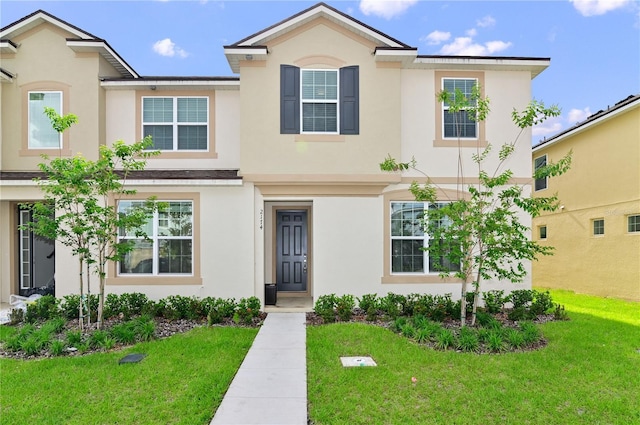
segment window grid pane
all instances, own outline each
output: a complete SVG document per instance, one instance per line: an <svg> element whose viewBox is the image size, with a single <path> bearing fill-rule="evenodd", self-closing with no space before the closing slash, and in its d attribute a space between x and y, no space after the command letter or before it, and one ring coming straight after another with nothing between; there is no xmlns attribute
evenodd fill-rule
<svg viewBox="0 0 640 425"><path fill-rule="evenodd" d="M61 147L62 135L53 129L50 119L45 115L44 110L45 107L53 108L58 114L62 113L62 92L29 92L28 112L29 116L29 148L53 148L57 149Z"/></svg>
<svg viewBox="0 0 640 425"><path fill-rule="evenodd" d="M547 159L546 155L539 157L534 160L534 169L537 170L542 167L546 166ZM539 179L535 179L535 191L545 189L547 188L547 179L545 178L537 178Z"/></svg>
<svg viewBox="0 0 640 425"><path fill-rule="evenodd" d="M628 232L640 232L640 215L634 215L628 217Z"/></svg>
<svg viewBox="0 0 640 425"><path fill-rule="evenodd" d="M208 147L208 99L204 97L147 97L143 99L143 130L144 136L151 136L154 144L149 148L166 151L176 151L189 150L206 151Z"/></svg>
<svg viewBox="0 0 640 425"><path fill-rule="evenodd" d="M337 104L313 103L303 103L303 131L308 132L337 132Z"/></svg>
<svg viewBox="0 0 640 425"><path fill-rule="evenodd" d="M604 235L604 219L595 219L597 220L593 220L593 234L596 235Z"/></svg>

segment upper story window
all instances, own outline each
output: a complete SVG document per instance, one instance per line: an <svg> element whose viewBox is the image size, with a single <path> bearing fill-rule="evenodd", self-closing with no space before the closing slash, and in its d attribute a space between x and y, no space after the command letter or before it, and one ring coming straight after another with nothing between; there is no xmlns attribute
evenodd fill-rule
<svg viewBox="0 0 640 425"><path fill-rule="evenodd" d="M207 151L209 147L209 106L207 97L142 97L142 123L144 136L151 135L154 143L151 148L163 151Z"/></svg>
<svg viewBox="0 0 640 425"><path fill-rule="evenodd" d="M425 208L439 208L442 204L438 203L432 204L420 202L391 202L391 212L390 216L391 222L391 273L439 273L444 270L453 271L460 271L460 265L451 263L444 257L434 257L424 248L443 241L437 241L425 233L423 222L425 214ZM447 226L448 222L441 222L438 226Z"/></svg>
<svg viewBox="0 0 640 425"><path fill-rule="evenodd" d="M359 134L359 66L351 66L338 69L324 69L320 70L306 69L302 70L295 66L281 65L280 98L280 134L316 133L327 134Z"/></svg>
<svg viewBox="0 0 640 425"><path fill-rule="evenodd" d="M62 114L62 107L63 97L61 91L28 91L28 149L60 149L62 146L62 134L53 129L50 119L45 115L44 110L45 107L53 108L58 114Z"/></svg>
<svg viewBox="0 0 640 425"><path fill-rule="evenodd" d="M478 138L478 123L474 120L470 118L467 110L463 110L456 112L451 112L449 102L442 102L443 114L443 120L442 124L443 132L443 139L451 138L474 139ZM456 93L461 94L473 104L476 102L472 100L473 87L478 84L477 79L461 78L443 78L442 83L442 90L451 94L452 97L455 101Z"/></svg>
<svg viewBox="0 0 640 425"><path fill-rule="evenodd" d="M301 91L302 105L302 132L320 133L337 133L338 129L338 70L302 70L302 76L301 80L302 87Z"/></svg>
<svg viewBox="0 0 640 425"><path fill-rule="evenodd" d="M534 159L534 170L538 170L538 169L547 165L547 157L548 156L544 155ZM535 189L536 191L546 189L547 187L547 179L548 178L545 177L541 178L536 178L535 181Z"/></svg>
<svg viewBox="0 0 640 425"><path fill-rule="evenodd" d="M604 235L604 219L595 219L591 222L593 223L593 235L596 236L600 235Z"/></svg>

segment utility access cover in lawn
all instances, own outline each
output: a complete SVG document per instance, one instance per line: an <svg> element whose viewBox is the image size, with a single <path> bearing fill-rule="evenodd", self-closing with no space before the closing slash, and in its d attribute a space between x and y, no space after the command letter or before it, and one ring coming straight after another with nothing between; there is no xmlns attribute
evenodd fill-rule
<svg viewBox="0 0 640 425"><path fill-rule="evenodd" d="M370 367L377 366L376 362L370 357L361 356L363 357L340 357L341 362L344 367Z"/></svg>

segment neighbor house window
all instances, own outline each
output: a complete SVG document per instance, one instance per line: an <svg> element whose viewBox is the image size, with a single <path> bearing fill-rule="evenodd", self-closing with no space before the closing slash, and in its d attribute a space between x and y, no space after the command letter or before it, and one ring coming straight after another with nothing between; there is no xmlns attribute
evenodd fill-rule
<svg viewBox="0 0 640 425"><path fill-rule="evenodd" d="M124 259L120 262L118 270L120 275L150 275L154 276L169 275L193 275L193 201L169 201L164 203L164 208L154 213L142 230L148 235L147 239L137 237L134 231L120 231L119 240L132 240L135 248L125 255ZM118 205L118 213L125 214L132 208L143 205L144 201L120 201Z"/></svg>
<svg viewBox="0 0 640 425"><path fill-rule="evenodd" d="M600 235L604 235L604 219L594 219L593 222L593 235L595 236Z"/></svg>
<svg viewBox="0 0 640 425"><path fill-rule="evenodd" d="M449 138L476 139L478 136L478 123L470 115L468 110L463 110L456 112L450 111L450 102L442 102L443 114L443 121L442 125L443 131L443 138ZM451 78L443 78L442 83L442 90L450 94L452 101L457 100L455 96L461 94L475 106L475 100L472 100L473 89L478 83L477 79Z"/></svg>
<svg viewBox="0 0 640 425"><path fill-rule="evenodd" d="M538 171L537 170L547 165L547 157L548 156L544 155L534 159L534 170ZM546 189L547 187L547 177L541 178L535 178L535 191Z"/></svg>
<svg viewBox="0 0 640 425"><path fill-rule="evenodd" d="M632 216L628 216L628 232L632 233L633 232L640 232L640 215L630 215Z"/></svg>
<svg viewBox="0 0 640 425"><path fill-rule="evenodd" d="M209 106L207 97L142 97L143 111L142 116L143 136L151 135L154 143L151 148L163 151L207 151L209 135Z"/></svg>
<svg viewBox="0 0 640 425"><path fill-rule="evenodd" d="M539 226L539 239L547 239L547 227L545 226Z"/></svg>
<svg viewBox="0 0 640 425"><path fill-rule="evenodd" d="M433 257L424 248L437 243L442 243L431 238L425 232L423 220L426 208L437 208L443 204L431 204L419 202L391 202L391 272L396 273L438 273L444 270L459 271L459 264L452 264L443 257ZM446 221L439 225L449 225Z"/></svg>
<svg viewBox="0 0 640 425"><path fill-rule="evenodd" d="M350 66L337 69L301 69L295 66L287 65L281 65L280 104L280 134L292 134L309 133L354 135L359 133L359 66Z"/></svg>
<svg viewBox="0 0 640 425"><path fill-rule="evenodd" d="M62 134L53 129L51 121L44 112L45 107L53 108L58 114L62 114L62 91L30 91L28 94L28 147L31 149L60 149L62 146Z"/></svg>

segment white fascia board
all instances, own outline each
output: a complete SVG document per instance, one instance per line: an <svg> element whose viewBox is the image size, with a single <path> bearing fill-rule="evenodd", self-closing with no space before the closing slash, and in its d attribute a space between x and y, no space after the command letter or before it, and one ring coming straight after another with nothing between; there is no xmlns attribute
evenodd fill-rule
<svg viewBox="0 0 640 425"><path fill-rule="evenodd" d="M3 41L0 41L0 52L3 53L15 53L17 52L17 48L10 42L5 40L1 40Z"/></svg>
<svg viewBox="0 0 640 425"><path fill-rule="evenodd" d="M267 55L268 51L266 47L257 48L248 46L245 48L240 47L226 48L224 50L224 55L241 55L243 56L248 54L255 55Z"/></svg>
<svg viewBox="0 0 640 425"><path fill-rule="evenodd" d="M128 66L124 60L103 41L91 41L71 40L67 42L67 46L73 49L89 49L98 52L104 56L108 56L112 58L119 63L119 65L135 78L139 78L139 76L132 68Z"/></svg>
<svg viewBox="0 0 640 425"><path fill-rule="evenodd" d="M43 20L52 24L70 33L79 38L85 39L89 38L86 33L60 21L54 19L47 15L42 13L39 13L25 20L20 22L16 25L11 27L0 33L0 38L10 38L6 36L19 30L18 34L33 27L39 25L38 20Z"/></svg>
<svg viewBox="0 0 640 425"><path fill-rule="evenodd" d="M160 186L158 185L167 186L243 186L243 179L212 179L208 180L202 179L194 180L184 179L168 179L134 180L128 179L126 182L126 186Z"/></svg>
<svg viewBox="0 0 640 425"><path fill-rule="evenodd" d="M215 88L227 88L231 89L240 87L240 81L212 80L208 81L184 79L168 80L159 80L147 79L139 80L131 80L105 81L101 81L100 85L106 89L112 88L129 89L147 89L151 86L161 87L164 86L184 86L203 87L203 86Z"/></svg>
<svg viewBox="0 0 640 425"><path fill-rule="evenodd" d="M640 106L640 100L628 104L627 105L584 124L576 126L575 128L559 136L548 142L542 142L532 148L532 152L536 152L558 143L563 140L578 134L592 127L605 122L612 118L629 110Z"/></svg>
<svg viewBox="0 0 640 425"><path fill-rule="evenodd" d="M348 19L323 5L308 11L305 13L288 20L280 25L258 34L256 36L244 41L240 46L249 46L255 44L260 44L259 42L285 30L289 27L295 28L316 15L324 14L328 16L332 19L340 22L344 25L354 28L372 38L379 40L383 43L391 47L404 47L396 42L364 26L358 25L353 21Z"/></svg>

